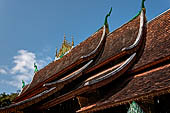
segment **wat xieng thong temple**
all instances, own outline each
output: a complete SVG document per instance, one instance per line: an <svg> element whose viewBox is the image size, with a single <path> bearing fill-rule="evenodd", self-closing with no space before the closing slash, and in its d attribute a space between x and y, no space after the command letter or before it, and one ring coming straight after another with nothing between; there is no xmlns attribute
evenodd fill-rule
<svg viewBox="0 0 170 113"><path fill-rule="evenodd" d="M108 25L107 18L110 15L111 11L106 16L104 25L84 41L78 45L71 48L67 54L62 55L62 57L52 62L42 69L35 73L32 82L23 88L21 94L17 97L12 105L0 108L0 113L170 113L170 9L169 9L147 23L146 16L146 10L144 6L144 0L143 0L141 10L134 18L117 29L109 33L109 27L113 27Z"/></svg>

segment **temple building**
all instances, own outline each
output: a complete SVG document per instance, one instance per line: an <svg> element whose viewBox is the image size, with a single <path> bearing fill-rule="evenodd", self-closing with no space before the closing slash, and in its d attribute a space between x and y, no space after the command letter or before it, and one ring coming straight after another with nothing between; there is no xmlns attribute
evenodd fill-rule
<svg viewBox="0 0 170 113"><path fill-rule="evenodd" d="M65 39L59 52L56 56L61 58L52 62L42 69L35 73L32 82L24 87L20 95L17 97L12 105L0 108L0 113L170 113L170 9L164 12L148 22L147 23L146 14L147 11L144 6L144 0L142 0L142 4L141 9L137 15L129 21L117 29L109 33L109 25L106 19L111 15L111 10L106 16L104 24L102 27L78 45L73 48L74 43L72 40L72 44L68 44Z"/></svg>

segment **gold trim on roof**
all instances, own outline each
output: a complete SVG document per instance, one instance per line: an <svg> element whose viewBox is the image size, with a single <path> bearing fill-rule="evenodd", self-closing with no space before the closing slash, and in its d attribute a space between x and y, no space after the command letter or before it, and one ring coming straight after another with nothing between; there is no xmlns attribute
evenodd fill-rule
<svg viewBox="0 0 170 113"><path fill-rule="evenodd" d="M66 39L65 32L64 34L64 39L61 47L58 53L57 52L57 47L56 50L56 58L60 58L58 57L62 58L60 57L64 56L64 54L70 50L71 50L74 45L74 41L72 36L72 43L68 42Z"/></svg>

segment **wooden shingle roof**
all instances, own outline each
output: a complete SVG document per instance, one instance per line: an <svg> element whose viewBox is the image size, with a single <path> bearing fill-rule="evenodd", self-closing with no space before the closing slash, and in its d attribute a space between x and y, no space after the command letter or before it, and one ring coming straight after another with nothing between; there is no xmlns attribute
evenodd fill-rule
<svg viewBox="0 0 170 113"><path fill-rule="evenodd" d="M141 56L138 62L132 67L133 68L124 74L127 75L127 80L131 81L122 89L108 98L104 100L99 100L99 102L93 104L82 108L76 112L85 113L92 112L101 110L117 106L122 104L126 104L134 100L139 100L144 98L148 98L161 95L163 94L170 93L170 15L170 9L167 11L155 18L147 24L147 30L146 43L143 54ZM129 78L128 74L130 74Z"/></svg>
<svg viewBox="0 0 170 113"><path fill-rule="evenodd" d="M29 94L29 97L39 93L45 90L45 88L41 89L44 84L53 80L62 75L63 76L64 76L63 74L69 71L73 68L82 63L88 60L89 59L85 59L85 60L81 58L82 56L87 55L93 51L96 47L100 41L102 35L103 29L102 28L100 29L86 40L81 43L74 48L72 49L70 53L66 55L62 58L56 61L52 62L35 74L32 81L26 91L15 100L17 102L27 98L26 95ZM40 90L36 93L36 90L38 89ZM32 94L30 93L34 93L35 91L35 94L30 95ZM94 56L95 55L91 56L94 57Z"/></svg>

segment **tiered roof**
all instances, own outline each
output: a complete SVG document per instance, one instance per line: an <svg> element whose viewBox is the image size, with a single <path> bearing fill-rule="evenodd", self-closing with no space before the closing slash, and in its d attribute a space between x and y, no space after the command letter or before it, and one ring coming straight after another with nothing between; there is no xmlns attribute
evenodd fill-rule
<svg viewBox="0 0 170 113"><path fill-rule="evenodd" d="M170 20L170 9L151 21L147 24L147 30L146 43L143 54L141 56L138 62L134 65L132 69L128 71L125 75L130 75L125 78L124 78L122 83L115 84L115 86L119 85L120 87L125 85L125 87L116 93L111 95L110 97L100 101L94 104L81 108L82 109L76 112L87 113L106 109L108 108L117 106L122 104L126 104L134 100L140 100L150 98L164 94L170 93L170 63L169 65L170 57L170 24L169 26ZM130 81L129 83L127 82Z"/></svg>
<svg viewBox="0 0 170 113"><path fill-rule="evenodd" d="M84 93L95 89L103 86L111 82L115 79L121 75L132 65L136 58L136 53L135 52L141 51L139 47L143 43L145 43L140 39L143 39L145 36L145 26L142 27L143 31L142 33L137 32L139 28L139 24L144 25L145 21L146 22L144 18L144 13L142 10L141 16L139 16L133 20L134 21L129 22L117 30L107 35L107 37L103 52L102 54L95 64L91 67L85 71L83 76L87 76L98 69L100 70L95 73L91 75L93 77L82 81L78 88L74 89L73 89L65 94L57 97L48 102L43 104L40 108L41 109L43 109L54 106L65 101L75 97L76 95L80 95ZM131 55L130 56L128 59L124 60L119 60L122 61L118 63L117 66L112 66L103 70L101 70L100 71L101 66L102 68L110 64L108 63L113 62L119 59L120 58L127 56ZM118 47L113 45L115 45L116 44L110 45L110 43L109 42L113 40L114 40L113 36L115 36L114 33L117 33L117 31L121 32L122 30L123 29L127 29L122 34L116 35L116 36L118 36L114 38L119 40L114 42L119 44L119 49L113 49L114 47ZM99 63L101 60L106 54L104 54L105 50L108 52L106 53L112 57L108 58L104 58L106 59L101 63ZM132 40L126 42L122 40L127 40L130 39ZM140 23L140 17L144 19ZM130 35L126 35L124 34L129 33ZM134 33L136 35L131 35L131 32L132 34ZM110 49L113 51L106 50L109 49ZM130 29L130 25L132 28L133 29ZM140 37L139 39L136 37ZM109 47L107 48L107 46L111 46ZM131 54L134 52L135 54ZM140 36L137 35L141 34L140 35Z"/></svg>
<svg viewBox="0 0 170 113"><path fill-rule="evenodd" d="M112 107L130 102L133 100L152 97L156 95L159 95L170 92L170 75L169 77L170 69L170 64L166 61L170 61L170 24L170 9L163 14L149 22L146 27L145 9L143 8L138 16L129 22L125 24L116 30L110 33L109 32L107 23L102 27L95 33L86 40L81 43L74 48L67 54L60 59L51 63L41 70L35 73L34 77L31 83L24 88L20 96L15 99L16 103L8 107L0 108L0 111L7 112L14 112L18 110L21 111L32 106L37 110L42 110L50 108L66 101L75 97L80 96L88 92L92 92L97 89L104 87L113 82L114 86L111 91L108 92L108 95L104 96L98 100L87 104L76 112L91 112L100 110ZM121 79L121 82L117 81Z"/></svg>
<svg viewBox="0 0 170 113"><path fill-rule="evenodd" d="M27 89L28 90L15 100L18 101L23 100L22 98L23 96L25 100L26 98L24 96L28 95L30 97L35 95L41 92L47 88L45 87L41 87L46 83L50 82L55 79L56 79L60 76L62 76L62 77L67 75L66 73L74 68L79 65L89 60L89 58L83 58L82 56L88 55L89 53L93 52L93 50L98 46L96 45L100 42L100 38L102 35L103 30L101 27L101 29L90 37L85 41L81 43L74 48L72 50L69 54L66 55L62 58L58 60L51 63L35 74L33 79L31 83ZM92 54L94 55L89 57L94 57L98 54ZM31 91L32 95L30 93ZM38 88L38 92L37 90Z"/></svg>

